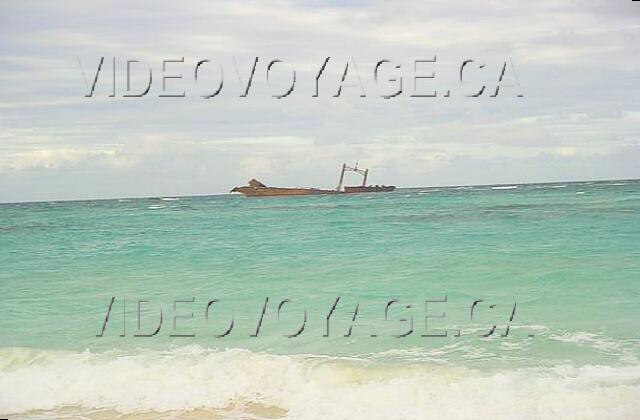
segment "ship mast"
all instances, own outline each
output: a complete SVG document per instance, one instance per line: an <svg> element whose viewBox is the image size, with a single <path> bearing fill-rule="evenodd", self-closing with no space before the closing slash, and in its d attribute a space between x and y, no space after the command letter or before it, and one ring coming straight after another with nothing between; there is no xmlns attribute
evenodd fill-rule
<svg viewBox="0 0 640 420"><path fill-rule="evenodd" d="M335 191L341 191L342 186L344 179L345 172L349 171L358 173L363 176L362 188L366 185L368 174L368 169L364 170L358 168L358 164L357 161L354 167L347 166L346 163L343 163L340 177L338 185Z"/></svg>

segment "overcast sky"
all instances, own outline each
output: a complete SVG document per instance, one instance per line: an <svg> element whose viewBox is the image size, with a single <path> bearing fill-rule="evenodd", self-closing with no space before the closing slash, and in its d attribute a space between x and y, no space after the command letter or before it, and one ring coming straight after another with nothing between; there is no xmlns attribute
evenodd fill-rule
<svg viewBox="0 0 640 420"><path fill-rule="evenodd" d="M255 176L268 185L334 187L343 161L371 168L370 183L414 186L536 182L640 177L640 2L612 0L578 1L493 1L471 2L433 1L277 1L89 2L85 1L31 2L4 0L0 16L0 201L46 200L223 193ZM144 89L145 66L150 66L154 75L149 93L143 98L125 98L127 58L142 61L133 68L132 91ZM437 91L437 97L412 97L414 60L437 56L436 64L420 67L419 72L436 72L434 80L419 79L418 91ZM185 63L168 65L169 71L184 76L167 82L174 91L185 90L185 98L161 98L163 60L183 58ZM504 87L497 97L492 97L504 60L511 61L504 82L518 79L523 98L516 88ZM348 81L357 73L367 96L357 87L347 87L335 98L347 60L352 60ZM92 98L84 97L94 76L101 56L106 59ZM289 96L278 100L271 95L287 90L291 68L296 70L296 86ZM200 95L216 90L220 64L225 84L217 97L202 99ZM255 58L259 57L249 95L240 98ZM466 60L473 60L464 85L459 83L459 67ZM111 98L111 62L116 56L116 97ZM198 82L193 81L196 62L210 59ZM380 73L376 84L373 65L381 59L393 60ZM401 76L403 93L386 100L380 95L391 92ZM316 76L327 56L331 57L318 84L318 97L314 97ZM285 61L273 67L272 79L266 81L267 64L275 58ZM486 84L486 93L475 99L464 94Z"/></svg>

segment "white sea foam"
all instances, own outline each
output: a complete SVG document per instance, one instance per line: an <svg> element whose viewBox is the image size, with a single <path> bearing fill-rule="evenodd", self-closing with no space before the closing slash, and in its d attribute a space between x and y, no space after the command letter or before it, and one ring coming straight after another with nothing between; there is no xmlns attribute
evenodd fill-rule
<svg viewBox="0 0 640 420"><path fill-rule="evenodd" d="M165 208L165 206L159 205L152 205L148 207L148 209L152 209L152 210L156 209L160 209Z"/></svg>
<svg viewBox="0 0 640 420"><path fill-rule="evenodd" d="M176 197L164 197L160 199L162 200L160 201L177 201L180 199Z"/></svg>
<svg viewBox="0 0 640 420"><path fill-rule="evenodd" d="M554 185L552 186L550 187L552 188L556 188L554 189L561 188L565 188L568 186L566 185Z"/></svg>
<svg viewBox="0 0 640 420"><path fill-rule="evenodd" d="M516 185L513 185L509 186L496 186L490 188L493 190L503 190L516 189L519 187Z"/></svg>
<svg viewBox="0 0 640 420"><path fill-rule="evenodd" d="M563 366L484 372L472 369L421 363L391 363L312 357L259 354L243 350L213 351L190 345L167 352L146 351L136 354L42 351L7 348L0 350L0 412L12 416L38 409L47 410L73 406L94 409L112 409L122 413L200 409L221 409L243 402L278 407L291 419L405 419L428 418L556 419L560 418L603 419L639 418L640 412L640 366L613 367L605 366Z"/></svg>
<svg viewBox="0 0 640 420"><path fill-rule="evenodd" d="M630 339L628 340L615 339L599 334L589 332L578 331L574 332L564 332L562 333L549 335L550 339L562 342L575 344L577 345L589 347L602 352L622 356L629 353L625 351L627 346L635 340Z"/></svg>

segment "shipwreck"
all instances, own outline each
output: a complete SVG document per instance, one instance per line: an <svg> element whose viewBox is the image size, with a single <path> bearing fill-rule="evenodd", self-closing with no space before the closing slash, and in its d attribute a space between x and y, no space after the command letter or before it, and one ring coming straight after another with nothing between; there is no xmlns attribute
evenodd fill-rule
<svg viewBox="0 0 640 420"><path fill-rule="evenodd" d="M239 192L246 196L252 197L259 196L289 196L312 195L343 194L364 193L387 192L395 190L396 186L378 185L366 185L369 169L360 169L357 164L352 167L343 163L338 184L336 189L303 188L293 187L270 187L255 179L251 179L246 186L235 187L229 192ZM354 172L362 175L363 180L361 185L353 186L343 186L344 178L346 172Z"/></svg>

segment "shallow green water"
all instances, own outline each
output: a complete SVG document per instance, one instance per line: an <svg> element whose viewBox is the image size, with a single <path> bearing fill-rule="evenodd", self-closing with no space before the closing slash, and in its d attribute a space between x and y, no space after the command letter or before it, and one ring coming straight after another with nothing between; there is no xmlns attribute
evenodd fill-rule
<svg viewBox="0 0 640 420"><path fill-rule="evenodd" d="M505 369L575 366L637 367L640 354L640 181L609 181L535 185L403 189L392 193L284 198L247 198L240 196L181 197L177 199L133 199L0 205L0 293L3 298L0 321L0 345L8 361L0 368L10 372L45 356L24 351L16 357L16 348L28 347L48 351L89 351L99 355L113 350L120 355L145 353L143 349L165 350L245 348L257 353L341 356L385 363L431 363L493 372ZM337 298L341 297L331 316L329 337L325 337L328 315ZM136 337L156 330L162 309L162 326L154 337ZM103 336L99 337L112 297L114 301ZM234 326L225 338L215 337L226 330L233 316ZM140 331L137 318L138 300L149 301L141 306ZM211 307L208 321L204 313L210 300L220 300ZM296 338L285 337L300 330L306 310L304 329ZM483 299L475 306L473 320L470 315L473 302ZM446 332L448 337L423 337ZM259 334L255 334L264 307Z"/></svg>

